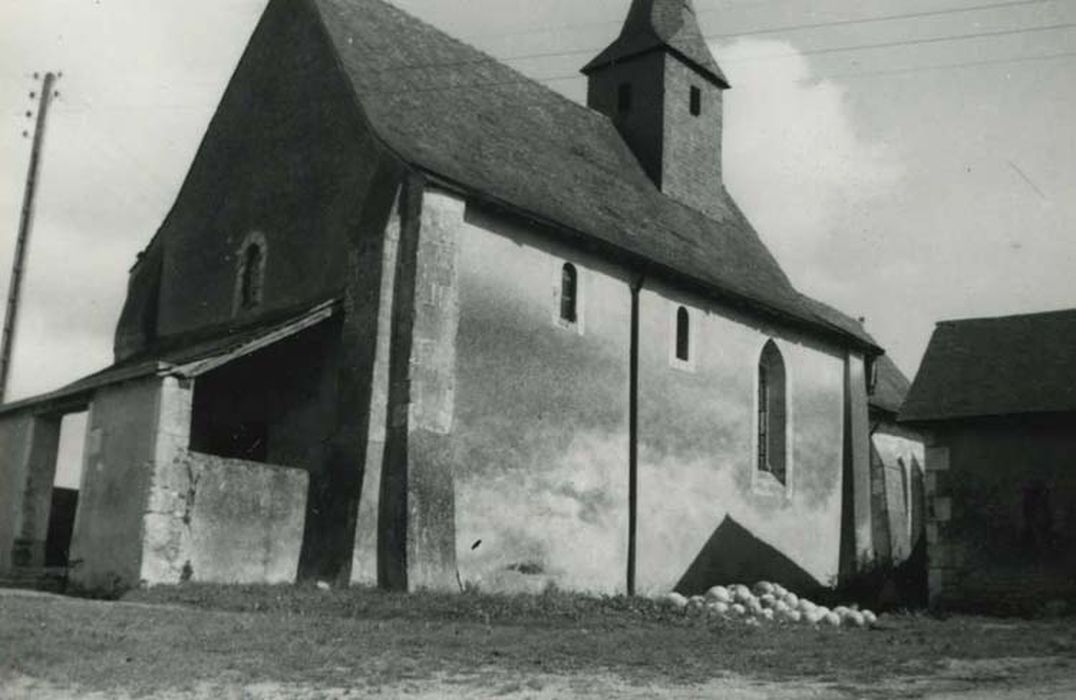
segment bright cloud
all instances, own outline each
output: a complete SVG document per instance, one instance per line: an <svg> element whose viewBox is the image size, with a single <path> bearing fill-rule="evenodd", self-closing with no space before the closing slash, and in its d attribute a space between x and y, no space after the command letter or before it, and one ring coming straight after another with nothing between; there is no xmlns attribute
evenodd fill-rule
<svg viewBox="0 0 1076 700"><path fill-rule="evenodd" d="M729 188L795 283L807 292L831 299L839 287L843 265L832 254L855 224L851 216L893 191L902 178L902 167L895 149L866 139L855 126L845 87L832 81L813 79L808 60L787 43L774 41L741 40L729 45L712 46L734 86L727 95L725 118L725 175Z"/></svg>

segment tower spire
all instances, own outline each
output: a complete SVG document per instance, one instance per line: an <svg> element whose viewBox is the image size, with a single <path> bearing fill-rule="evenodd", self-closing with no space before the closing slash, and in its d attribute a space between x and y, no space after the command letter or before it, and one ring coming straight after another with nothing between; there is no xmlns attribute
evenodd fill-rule
<svg viewBox="0 0 1076 700"><path fill-rule="evenodd" d="M599 55L584 67L582 72L588 75L594 71L611 64L622 62L652 51L664 49L674 54L720 88L727 89L729 85L722 71L714 59L702 34L691 0L633 0L619 37Z"/></svg>

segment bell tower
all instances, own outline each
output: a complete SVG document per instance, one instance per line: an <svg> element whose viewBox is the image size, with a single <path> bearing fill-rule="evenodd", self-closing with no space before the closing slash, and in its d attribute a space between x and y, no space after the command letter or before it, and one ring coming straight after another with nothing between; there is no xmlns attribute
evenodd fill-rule
<svg viewBox="0 0 1076 700"><path fill-rule="evenodd" d="M620 36L582 70L588 78L588 106L609 116L651 179L664 194L714 217L724 194L721 173L722 143L723 91L730 87L703 38L691 0L633 0Z"/></svg>

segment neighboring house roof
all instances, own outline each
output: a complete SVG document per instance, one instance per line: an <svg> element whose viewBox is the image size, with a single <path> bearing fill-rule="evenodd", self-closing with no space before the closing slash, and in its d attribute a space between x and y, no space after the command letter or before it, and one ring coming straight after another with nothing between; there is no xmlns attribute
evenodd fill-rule
<svg viewBox="0 0 1076 700"><path fill-rule="evenodd" d="M935 329L918 374L900 414L901 421L924 422L963 418L1076 411L1076 309L1041 314L941 322Z"/></svg>
<svg viewBox="0 0 1076 700"><path fill-rule="evenodd" d="M700 31L694 9L690 0L633 0L627 19L621 33L616 40L583 69L584 74L615 62L621 62L656 49L665 48L685 59L723 89L730 87Z"/></svg>
<svg viewBox="0 0 1076 700"><path fill-rule="evenodd" d="M491 204L507 206L554 227L604 245L644 263L641 268L699 284L733 302L741 301L843 336L845 341L877 350L877 344L862 330L835 323L797 292L735 203L725 194L715 219L663 195L648 177L610 119L568 99L381 0L308 0L317 10L361 106L374 131L400 158Z"/></svg>
<svg viewBox="0 0 1076 700"><path fill-rule="evenodd" d="M292 337L329 319L337 310L340 300L328 300L283 318L263 319L252 325L219 330L203 340L189 339L169 347L155 349L152 357L136 357L121 362L50 393L12 403L0 405L0 415L32 407L36 410L52 405L88 400L93 391L99 388L153 375L193 378Z"/></svg>
<svg viewBox="0 0 1076 700"><path fill-rule="evenodd" d="M870 397L870 406L874 409L896 416L899 412L906 398L911 385L910 381L891 359L887 356L881 356L876 359L876 381L874 391Z"/></svg>

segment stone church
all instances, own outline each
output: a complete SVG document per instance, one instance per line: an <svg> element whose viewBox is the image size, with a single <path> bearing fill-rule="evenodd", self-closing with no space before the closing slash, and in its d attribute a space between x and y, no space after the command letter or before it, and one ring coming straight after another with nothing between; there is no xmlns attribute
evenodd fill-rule
<svg viewBox="0 0 1076 700"><path fill-rule="evenodd" d="M570 590L644 594L766 577L799 588L830 584L872 551L869 391L879 348L858 323L797 291L722 185L722 104L729 84L704 42L690 0L634 0L619 38L585 66L588 105L577 104L381 0L271 0L230 82L171 211L132 269L111 367L53 393L0 408L0 572L41 565L52 537L63 537L69 581L88 590L188 581L273 582L316 579L397 589ZM89 410L81 484L66 536L51 505L60 419L78 410Z"/></svg>

